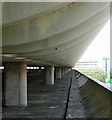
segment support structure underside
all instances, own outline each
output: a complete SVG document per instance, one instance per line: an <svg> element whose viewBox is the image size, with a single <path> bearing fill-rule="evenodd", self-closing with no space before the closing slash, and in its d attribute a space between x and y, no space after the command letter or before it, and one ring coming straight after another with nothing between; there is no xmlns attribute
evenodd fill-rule
<svg viewBox="0 0 112 120"><path fill-rule="evenodd" d="M73 67L79 59L86 49L102 28L109 18L110 7L110 3L104 2L74 2L70 3L70 2L66 3L62 2L52 2L42 2L44 3L38 2L25 2L27 3L21 2L18 3L14 2L5 2L7 3L3 3L3 30L2 28L3 36L3 42L2 46L3 50L3 62L8 62L25 61L29 64L46 65L53 65L58 66Z"/></svg>

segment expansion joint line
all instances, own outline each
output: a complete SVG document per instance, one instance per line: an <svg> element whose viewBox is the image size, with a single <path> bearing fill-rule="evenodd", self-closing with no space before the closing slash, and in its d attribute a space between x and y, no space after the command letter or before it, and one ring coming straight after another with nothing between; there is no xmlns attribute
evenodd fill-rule
<svg viewBox="0 0 112 120"><path fill-rule="evenodd" d="M72 75L71 77L70 84L68 92L67 101L65 111L64 120L66 120L67 112L69 101L70 93L72 82Z"/></svg>

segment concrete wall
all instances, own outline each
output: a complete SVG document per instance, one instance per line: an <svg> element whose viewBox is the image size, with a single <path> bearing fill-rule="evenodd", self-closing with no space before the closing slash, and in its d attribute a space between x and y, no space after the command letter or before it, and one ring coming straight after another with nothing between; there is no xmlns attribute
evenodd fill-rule
<svg viewBox="0 0 112 120"><path fill-rule="evenodd" d="M75 75L76 73L76 77L80 87L80 91L83 99L84 99L85 103L84 101L84 105L88 110L87 109L86 114L89 116L87 117L93 118L91 117L96 118L112 118L112 91L111 91L104 86L103 86L101 82L101 85L99 81L99 84L97 80L96 81L91 79L86 76L83 75L83 74L76 72Z"/></svg>

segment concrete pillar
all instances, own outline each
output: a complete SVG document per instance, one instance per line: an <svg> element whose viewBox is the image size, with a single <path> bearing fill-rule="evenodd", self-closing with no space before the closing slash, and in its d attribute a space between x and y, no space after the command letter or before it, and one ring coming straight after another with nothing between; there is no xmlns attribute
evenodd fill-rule
<svg viewBox="0 0 112 120"><path fill-rule="evenodd" d="M69 68L64 68L64 74L67 74L69 72Z"/></svg>
<svg viewBox="0 0 112 120"><path fill-rule="evenodd" d="M60 67L56 67L56 78L61 78L61 68Z"/></svg>
<svg viewBox="0 0 112 120"><path fill-rule="evenodd" d="M63 68L61 66L61 78L63 75Z"/></svg>
<svg viewBox="0 0 112 120"><path fill-rule="evenodd" d="M12 105L21 106L27 106L27 68L26 68L27 66L25 62L19 62L15 63L5 63L5 105L8 106L14 106Z"/></svg>
<svg viewBox="0 0 112 120"><path fill-rule="evenodd" d="M68 72L66 67L65 70L65 74L69 73Z"/></svg>
<svg viewBox="0 0 112 120"><path fill-rule="evenodd" d="M66 75L68 73L67 68L65 68Z"/></svg>
<svg viewBox="0 0 112 120"><path fill-rule="evenodd" d="M71 70L71 68L69 68L69 73Z"/></svg>
<svg viewBox="0 0 112 120"><path fill-rule="evenodd" d="M20 63L20 69L19 67L20 71L20 105L25 106L27 106L27 67L26 69L27 65L26 63Z"/></svg>
<svg viewBox="0 0 112 120"><path fill-rule="evenodd" d="M45 85L54 85L54 66L47 66L45 72Z"/></svg>
<svg viewBox="0 0 112 120"><path fill-rule="evenodd" d="M66 69L65 67L63 73L64 71L64 75L66 75Z"/></svg>
<svg viewBox="0 0 112 120"><path fill-rule="evenodd" d="M63 77L66 73L65 72L65 68L62 68L62 75Z"/></svg>
<svg viewBox="0 0 112 120"><path fill-rule="evenodd" d="M70 72L69 71L69 68L66 68L66 73Z"/></svg>

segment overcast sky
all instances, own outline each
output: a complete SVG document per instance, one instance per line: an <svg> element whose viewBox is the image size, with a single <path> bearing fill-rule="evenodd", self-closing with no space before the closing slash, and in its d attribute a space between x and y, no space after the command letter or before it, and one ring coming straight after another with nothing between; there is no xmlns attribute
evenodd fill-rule
<svg viewBox="0 0 112 120"><path fill-rule="evenodd" d="M88 60L93 59L99 59L103 57L109 57L110 55L110 21L108 21L101 31L99 33L95 39L93 41L84 54L81 58L80 61Z"/></svg>

